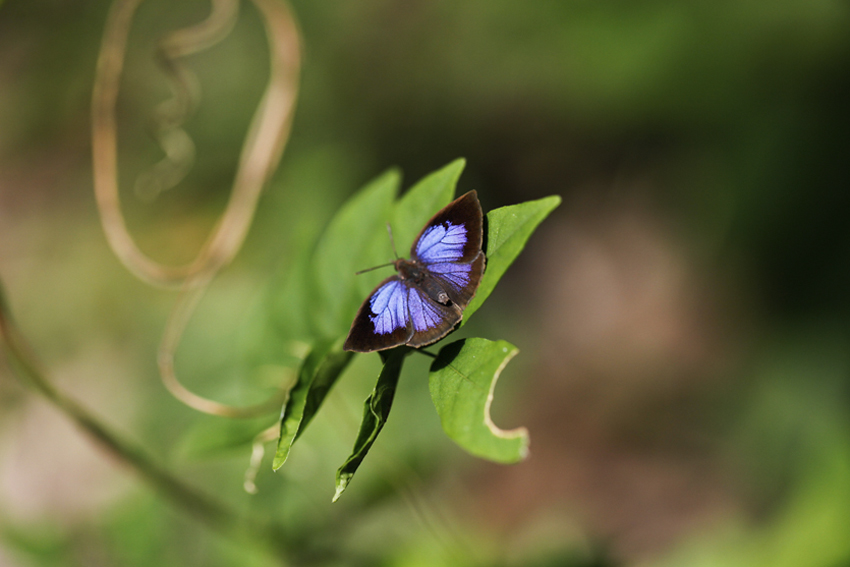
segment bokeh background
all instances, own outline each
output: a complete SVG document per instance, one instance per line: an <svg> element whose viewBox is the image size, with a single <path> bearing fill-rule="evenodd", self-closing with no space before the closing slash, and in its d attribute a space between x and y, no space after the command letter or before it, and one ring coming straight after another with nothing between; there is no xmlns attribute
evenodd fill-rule
<svg viewBox="0 0 850 567"><path fill-rule="evenodd" d="M410 358L387 427L344 496L332 506L333 474L351 449L362 405L380 367L376 355L358 357L280 472L272 474L267 454L254 497L242 491L253 426L202 416L171 398L158 380L154 353L174 295L145 285L125 271L106 244L93 199L89 108L95 65L109 1L7 0L0 5L0 273L18 322L56 384L187 482L217 496L244 515L274 519L286 529L288 557L217 534L147 487L17 379L4 363L0 369L0 566L118 565L653 566L850 566L850 6L845 0L427 1L293 2L304 43L301 93L289 147L264 196L244 250L213 284L191 323L177 357L177 368L190 388L224 403L243 404L264 400L281 376L263 357L277 349L274 320L288 268L310 247L338 206L364 183L392 165L404 170L405 186L461 155L469 160L458 191L477 189L485 210L557 193L565 198L464 333L511 341L522 350L499 381L493 411L497 425L531 429L531 457L517 466L494 465L467 455L443 435L428 394L425 357ZM173 264L192 259L226 202L242 139L264 85L268 55L260 17L244 2L237 27L223 43L187 60L203 84L202 104L186 126L199 148L195 167L185 182L150 202L133 196L133 178L161 157L144 127L152 109L169 91L150 56L158 37L207 16L206 2L143 2L133 29L119 106L121 176L125 215L143 250Z"/></svg>

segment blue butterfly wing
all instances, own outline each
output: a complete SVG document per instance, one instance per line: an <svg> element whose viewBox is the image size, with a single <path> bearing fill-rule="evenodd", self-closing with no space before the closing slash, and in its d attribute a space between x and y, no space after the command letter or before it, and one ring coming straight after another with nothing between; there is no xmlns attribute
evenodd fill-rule
<svg viewBox="0 0 850 567"><path fill-rule="evenodd" d="M420 347L433 343L447 334L462 319L462 308L455 304L441 304L430 297L424 290L417 287L411 286L408 293L408 308L414 332L406 344L415 347Z"/></svg>
<svg viewBox="0 0 850 567"><path fill-rule="evenodd" d="M485 257L482 251L471 263L456 263L444 262L433 264L427 266L431 278L437 282L446 292L453 303L464 309L475 294L485 267Z"/></svg>
<svg viewBox="0 0 850 567"><path fill-rule="evenodd" d="M404 344L412 337L413 329L408 312L407 301L409 286L397 276L393 276L380 283L361 306L353 322L344 346L345 350L360 352L370 352L390 348Z"/></svg>
<svg viewBox="0 0 850 567"><path fill-rule="evenodd" d="M471 191L452 203L432 218L420 234L412 248L412 256L420 261L427 269L433 282L425 282L426 289L433 289L435 284L445 291L453 303L464 309L474 295L484 270L485 258L482 251L483 229L483 214L475 192Z"/></svg>
<svg viewBox="0 0 850 567"><path fill-rule="evenodd" d="M449 262L470 263L478 256L482 249L483 237L483 214L475 191L470 191L454 201L435 215L425 226L412 247L410 255L425 263Z"/></svg>
<svg viewBox="0 0 850 567"><path fill-rule="evenodd" d="M408 287L397 278L393 278L377 288L368 301L370 308L369 318L373 325L375 333L381 335L391 334L398 329L409 327L407 308L407 297Z"/></svg>
<svg viewBox="0 0 850 567"><path fill-rule="evenodd" d="M442 224L427 227L422 233L414 248L414 254L420 261L427 264L445 262L457 262L462 259L465 245L468 239L468 231L466 226L462 224L455 225L448 221Z"/></svg>

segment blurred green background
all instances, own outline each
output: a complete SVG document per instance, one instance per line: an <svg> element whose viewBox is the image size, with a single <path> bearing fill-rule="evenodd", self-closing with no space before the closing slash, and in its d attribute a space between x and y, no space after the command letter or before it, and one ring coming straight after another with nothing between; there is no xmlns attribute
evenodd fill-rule
<svg viewBox="0 0 850 567"><path fill-rule="evenodd" d="M425 357L410 358L388 425L346 494L332 506L334 472L352 448L362 405L380 366L376 355L359 356L279 473L271 473L267 454L252 497L241 490L256 425L201 416L170 397L159 382L154 355L174 294L146 287L123 268L106 245L92 194L89 110L94 69L109 1L6 0L0 8L0 269L17 321L57 384L188 482L218 496L244 515L275 520L285 528L287 556L220 536L160 497L78 432L72 424L0 366L0 566L106 565L603 566L850 566L850 63L850 5L845 0L431 1L292 2L304 36L302 87L290 144L266 192L243 251L214 283L192 320L177 356L177 369L191 389L225 403L245 404L264 400L282 377L270 358L284 355L285 277L347 196L390 165L403 169L405 186L461 155L469 160L458 191L477 189L485 210L557 193L565 198L464 333L512 342L521 349L495 390L494 419L501 427L529 426L532 455L522 464L502 467L467 456L443 435L428 394ZM199 148L196 167L182 184L151 203L134 198L132 180L161 157L144 127L152 109L169 91L150 55L158 37L207 16L207 2L143 2L133 28L119 104L121 178L125 213L143 251L172 264L192 259L226 202L242 139L265 82L268 54L259 14L246 2L234 32L220 45L187 60L204 85L201 106L186 126Z"/></svg>

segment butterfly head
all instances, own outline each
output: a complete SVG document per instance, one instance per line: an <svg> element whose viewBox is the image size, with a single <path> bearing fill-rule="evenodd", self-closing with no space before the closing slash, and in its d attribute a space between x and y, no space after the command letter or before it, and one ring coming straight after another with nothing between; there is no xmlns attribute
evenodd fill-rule
<svg viewBox="0 0 850 567"><path fill-rule="evenodd" d="M401 279L416 284L420 283L425 276L424 268L417 260L407 260L403 258L399 258L393 262L393 264Z"/></svg>

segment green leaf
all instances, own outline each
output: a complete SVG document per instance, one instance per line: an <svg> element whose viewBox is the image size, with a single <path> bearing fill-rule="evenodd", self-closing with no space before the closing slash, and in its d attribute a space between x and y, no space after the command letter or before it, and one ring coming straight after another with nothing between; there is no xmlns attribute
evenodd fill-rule
<svg viewBox="0 0 850 567"><path fill-rule="evenodd" d="M310 279L313 260L313 254L302 250L285 269L276 274L269 283L268 300L262 307L266 310L269 323L275 336L271 339L275 344L282 340L298 340L309 341L313 335L310 323L312 318L310 313L312 286Z"/></svg>
<svg viewBox="0 0 850 567"><path fill-rule="evenodd" d="M432 364L429 380L430 392L444 430L450 438L471 454L501 463L513 463L526 458L529 440L527 431L524 427L507 431L499 429L491 420L489 412L497 379L505 366L518 352L517 348L505 341L491 341L479 338L472 338L454 342L442 349Z"/></svg>
<svg viewBox="0 0 850 567"><path fill-rule="evenodd" d="M487 259L486 269L475 296L465 310L463 325L490 295L500 279L523 249L527 241L539 224L561 203L560 196L551 196L546 198L491 210L486 216L485 227L485 243Z"/></svg>
<svg viewBox="0 0 850 567"><path fill-rule="evenodd" d="M408 253L413 241L427 222L434 214L452 201L458 180L465 166L465 160L461 158L424 177L408 190L396 204L393 212L391 225L398 253L404 257L408 257Z"/></svg>
<svg viewBox="0 0 850 567"><path fill-rule="evenodd" d="M394 199L400 185L400 175L396 170L390 170L370 183L344 204L331 221L319 241L313 258L311 284L312 289L311 312L316 333L323 338L336 338L347 331L363 297L360 286L377 283L374 276L369 275L355 276L355 272L387 261L391 256L385 225L389 219ZM376 242L382 242L383 246L376 251Z"/></svg>
<svg viewBox="0 0 850 567"><path fill-rule="evenodd" d="M382 354L384 365L373 391L364 403L364 413L360 428L351 454L342 466L338 469L336 477L336 491L333 499L334 503L346 488L363 459L374 443L387 420L405 357L411 350L406 347L400 347L389 351L387 355Z"/></svg>
<svg viewBox="0 0 850 567"><path fill-rule="evenodd" d="M351 359L353 353L342 351L337 343L323 343L312 350L305 359L299 372L298 380L290 392L281 416L281 433L272 468L277 471L285 462L288 457L293 443L306 427L317 412L329 391Z"/></svg>

